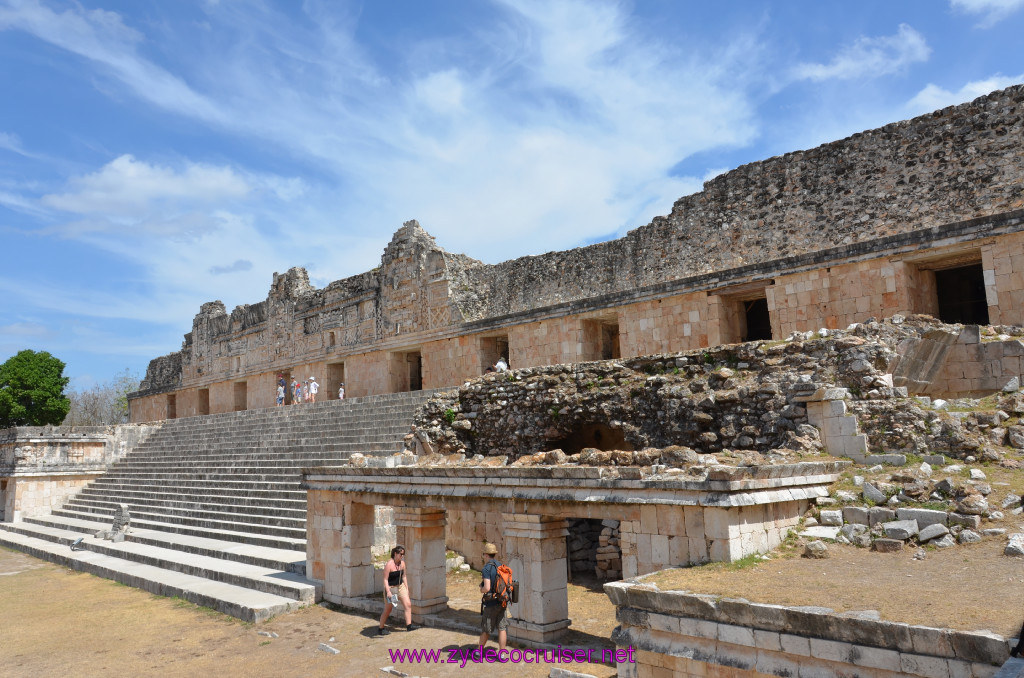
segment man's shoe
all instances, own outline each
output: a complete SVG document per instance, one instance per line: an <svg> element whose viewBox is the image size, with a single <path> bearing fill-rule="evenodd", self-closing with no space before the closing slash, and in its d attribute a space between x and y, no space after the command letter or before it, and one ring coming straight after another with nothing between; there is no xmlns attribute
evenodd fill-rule
<svg viewBox="0 0 1024 678"><path fill-rule="evenodd" d="M377 635L380 636L385 636L389 634L390 632L387 628L383 627L379 627L377 631Z"/></svg>
<svg viewBox="0 0 1024 678"><path fill-rule="evenodd" d="M410 624L408 625L407 626L407 631L412 631L416 630L420 627L415 624Z"/></svg>

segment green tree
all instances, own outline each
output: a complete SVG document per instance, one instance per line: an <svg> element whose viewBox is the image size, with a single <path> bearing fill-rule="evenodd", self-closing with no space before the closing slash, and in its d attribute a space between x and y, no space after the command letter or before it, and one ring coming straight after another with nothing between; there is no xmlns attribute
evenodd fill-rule
<svg viewBox="0 0 1024 678"><path fill-rule="evenodd" d="M64 390L70 380L62 375L66 364L45 351L22 350L0 366L0 428L30 425L59 425L64 419L70 407L70 401L64 394Z"/></svg>

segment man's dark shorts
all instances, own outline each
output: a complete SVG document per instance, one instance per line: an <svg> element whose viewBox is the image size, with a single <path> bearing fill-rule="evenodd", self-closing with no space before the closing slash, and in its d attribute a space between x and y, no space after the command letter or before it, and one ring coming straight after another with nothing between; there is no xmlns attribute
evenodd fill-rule
<svg viewBox="0 0 1024 678"><path fill-rule="evenodd" d="M496 633L501 630L506 630L508 626L507 609L498 604L488 607L484 606L482 614L481 632L491 635Z"/></svg>

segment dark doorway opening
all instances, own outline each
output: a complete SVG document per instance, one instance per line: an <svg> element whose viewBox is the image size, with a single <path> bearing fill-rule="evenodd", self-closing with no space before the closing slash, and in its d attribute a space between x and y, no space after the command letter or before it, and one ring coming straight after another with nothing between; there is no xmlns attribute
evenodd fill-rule
<svg viewBox="0 0 1024 678"><path fill-rule="evenodd" d="M989 324L988 306L985 291L983 268L980 262L965 266L935 271L936 289L938 299L939 319L947 323L955 323L985 325Z"/></svg>
<svg viewBox="0 0 1024 678"><path fill-rule="evenodd" d="M177 417L176 410L176 394L170 394L167 396L166 413L166 419L173 419Z"/></svg>
<svg viewBox="0 0 1024 678"><path fill-rule="evenodd" d="M197 402L197 414L202 415L206 415L210 413L210 403L209 388L198 389Z"/></svg>
<svg viewBox="0 0 1024 678"><path fill-rule="evenodd" d="M772 336L770 316L767 299L763 297L742 302L745 316L745 331L742 337L742 342L762 340L771 340Z"/></svg>
<svg viewBox="0 0 1024 678"><path fill-rule="evenodd" d="M409 381L409 391L416 391L422 390L423 386L422 381L422 358L419 352L407 353Z"/></svg>
<svg viewBox="0 0 1024 678"><path fill-rule="evenodd" d="M605 360L616 359L621 358L619 327L617 323L602 323L601 328L601 358Z"/></svg>
<svg viewBox="0 0 1024 678"><path fill-rule="evenodd" d="M621 580L621 549L619 543L619 520L604 519L569 518L568 522L567 553L569 581L587 585L588 580Z"/></svg>
<svg viewBox="0 0 1024 678"><path fill-rule="evenodd" d="M605 424L595 423L581 425L564 438L550 441L546 444L547 450L561 449L568 455L576 454L586 448L595 448L602 451L613 450L633 450L633 446L627 442L621 429L614 429Z"/></svg>

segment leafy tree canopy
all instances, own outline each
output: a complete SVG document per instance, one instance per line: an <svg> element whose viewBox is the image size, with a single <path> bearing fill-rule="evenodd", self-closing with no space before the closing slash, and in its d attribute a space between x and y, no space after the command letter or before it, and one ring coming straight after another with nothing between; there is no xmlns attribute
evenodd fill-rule
<svg viewBox="0 0 1024 678"><path fill-rule="evenodd" d="M64 394L64 390L70 380L62 375L66 364L47 352L23 350L0 365L0 428L19 426L58 425L64 420L71 402Z"/></svg>

